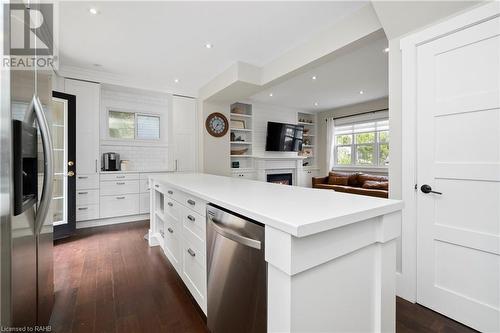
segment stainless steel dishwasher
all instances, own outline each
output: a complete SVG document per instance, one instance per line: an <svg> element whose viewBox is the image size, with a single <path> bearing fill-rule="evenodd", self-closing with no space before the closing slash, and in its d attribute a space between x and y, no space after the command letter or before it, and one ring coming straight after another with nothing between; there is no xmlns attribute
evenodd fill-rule
<svg viewBox="0 0 500 333"><path fill-rule="evenodd" d="M208 328L212 333L253 332L266 332L267 328L267 267L264 256L264 225L213 205L207 205L207 212L207 318Z"/></svg>

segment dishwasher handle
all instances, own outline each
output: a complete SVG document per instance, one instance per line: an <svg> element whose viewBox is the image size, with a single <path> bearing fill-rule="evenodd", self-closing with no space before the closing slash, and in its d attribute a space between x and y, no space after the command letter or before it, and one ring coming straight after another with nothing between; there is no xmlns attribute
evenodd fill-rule
<svg viewBox="0 0 500 333"><path fill-rule="evenodd" d="M222 223L214 219L213 217L209 216L209 220L211 221L214 228L216 232L225 237L243 245L251 247L256 249L261 250L262 246L260 241L240 235L233 230L225 227Z"/></svg>

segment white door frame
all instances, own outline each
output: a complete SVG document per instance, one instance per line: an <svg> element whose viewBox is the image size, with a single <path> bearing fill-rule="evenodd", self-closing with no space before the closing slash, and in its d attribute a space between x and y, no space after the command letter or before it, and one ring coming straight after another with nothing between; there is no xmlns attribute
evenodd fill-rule
<svg viewBox="0 0 500 333"><path fill-rule="evenodd" d="M400 42L400 47L402 54L402 198L405 204L402 214L402 265L401 272L397 278L397 295L415 303L417 292L417 219L416 191L415 187L417 172L416 164L417 160L416 150L417 144L416 129L417 104L416 78L417 62L417 47L428 42L491 19L500 16L500 2L493 1L470 10L438 24L404 38Z"/></svg>

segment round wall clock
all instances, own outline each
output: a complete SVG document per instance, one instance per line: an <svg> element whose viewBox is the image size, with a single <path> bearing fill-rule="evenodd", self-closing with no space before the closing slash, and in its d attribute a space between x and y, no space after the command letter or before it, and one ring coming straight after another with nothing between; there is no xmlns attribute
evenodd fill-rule
<svg viewBox="0 0 500 333"><path fill-rule="evenodd" d="M220 137L224 136L227 132L229 128L229 124L227 119L223 114L219 113L212 113L207 117L205 125L207 130L212 136L216 137Z"/></svg>

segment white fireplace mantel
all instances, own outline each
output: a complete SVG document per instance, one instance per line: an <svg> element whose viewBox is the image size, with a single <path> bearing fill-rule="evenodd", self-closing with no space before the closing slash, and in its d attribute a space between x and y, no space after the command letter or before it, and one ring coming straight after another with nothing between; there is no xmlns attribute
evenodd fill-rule
<svg viewBox="0 0 500 333"><path fill-rule="evenodd" d="M302 164L305 157L299 156L255 156L256 178L257 180L267 182L267 174L288 173L292 173L293 184L297 185L301 183L299 177L302 177L303 166Z"/></svg>

